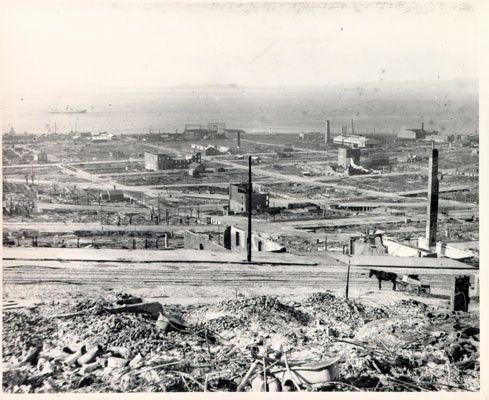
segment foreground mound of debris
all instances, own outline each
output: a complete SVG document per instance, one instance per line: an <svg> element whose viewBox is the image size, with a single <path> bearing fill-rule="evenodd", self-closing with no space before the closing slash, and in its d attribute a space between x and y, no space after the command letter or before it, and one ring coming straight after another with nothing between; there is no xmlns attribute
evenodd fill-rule
<svg viewBox="0 0 489 400"><path fill-rule="evenodd" d="M54 306L43 309L7 311L3 316L3 390L12 393L72 392L235 391L434 391L479 390L479 315L438 311L414 300L404 300L386 307L371 307L324 291L286 303L272 296L244 297L215 304L182 307L161 305L123 294L114 299L80 302L74 306L62 308L69 313L53 315Z"/></svg>

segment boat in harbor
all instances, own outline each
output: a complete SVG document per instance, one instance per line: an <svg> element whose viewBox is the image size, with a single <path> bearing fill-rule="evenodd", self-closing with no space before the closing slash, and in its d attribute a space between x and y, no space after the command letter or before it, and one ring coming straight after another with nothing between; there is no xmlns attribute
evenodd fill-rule
<svg viewBox="0 0 489 400"><path fill-rule="evenodd" d="M66 106L67 107L63 110L49 110L48 113L53 114L82 114L87 113L87 110L85 109L73 109L72 107Z"/></svg>

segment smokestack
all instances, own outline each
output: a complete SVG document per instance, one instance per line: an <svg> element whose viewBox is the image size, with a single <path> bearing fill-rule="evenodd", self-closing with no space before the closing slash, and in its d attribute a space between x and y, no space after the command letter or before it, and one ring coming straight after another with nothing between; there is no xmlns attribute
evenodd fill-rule
<svg viewBox="0 0 489 400"><path fill-rule="evenodd" d="M253 157L249 156L249 175L248 198L248 225L247 248L247 261L251 263L252 249L252 234L251 229L252 231L252 194L253 190L252 185L252 158Z"/></svg>
<svg viewBox="0 0 489 400"><path fill-rule="evenodd" d="M325 142L326 144L330 143L330 122L328 119L326 122L326 127Z"/></svg>
<svg viewBox="0 0 489 400"><path fill-rule="evenodd" d="M429 168L428 191L427 223L426 228L426 237L427 243L430 248L436 246L437 226L438 207L439 191L439 183L437 174L438 172L438 150L433 148L429 160Z"/></svg>
<svg viewBox="0 0 489 400"><path fill-rule="evenodd" d="M352 135L354 135L355 134L354 129L354 123L353 119L351 119L352 131Z"/></svg>
<svg viewBox="0 0 489 400"><path fill-rule="evenodd" d="M240 132L237 132L237 148L240 148Z"/></svg>
<svg viewBox="0 0 489 400"><path fill-rule="evenodd" d="M422 122L422 125L421 130L424 131L424 122Z"/></svg>

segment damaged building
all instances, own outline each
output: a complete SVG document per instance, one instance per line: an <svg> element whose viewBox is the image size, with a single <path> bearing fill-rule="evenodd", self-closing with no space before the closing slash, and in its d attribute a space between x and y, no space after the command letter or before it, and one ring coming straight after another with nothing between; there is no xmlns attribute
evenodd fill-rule
<svg viewBox="0 0 489 400"><path fill-rule="evenodd" d="M351 165L352 163L356 165L360 165L360 155L361 157L360 149L354 148L350 148L342 147L338 149L338 164L346 168L347 167Z"/></svg>
<svg viewBox="0 0 489 400"><path fill-rule="evenodd" d="M203 156L212 156L224 154L228 154L230 151L230 147L217 145L211 145L213 144L206 145L196 144L194 143L190 145L192 149L197 152L201 152Z"/></svg>
<svg viewBox="0 0 489 400"><path fill-rule="evenodd" d="M229 211L239 213L244 212L248 212L249 208L248 184L244 183L238 184L231 184L229 187ZM261 193L257 191L256 187L253 187L251 206L251 211L261 211L266 210L269 206L269 193Z"/></svg>
<svg viewBox="0 0 489 400"><path fill-rule="evenodd" d="M232 226L227 226L223 232L212 232L200 233L189 230L184 232L184 246L186 249L224 251L225 250L236 251L241 251L245 252L247 249L247 231L238 227ZM286 252L285 248L272 240L257 232L252 232L251 238L252 244L252 250L256 252Z"/></svg>
<svg viewBox="0 0 489 400"><path fill-rule="evenodd" d="M173 157L169 155L149 152L145 152L144 155L145 165L145 169L155 171L161 170L176 169L187 169L191 163L201 163L201 153L199 152L192 155L188 155L184 157Z"/></svg>

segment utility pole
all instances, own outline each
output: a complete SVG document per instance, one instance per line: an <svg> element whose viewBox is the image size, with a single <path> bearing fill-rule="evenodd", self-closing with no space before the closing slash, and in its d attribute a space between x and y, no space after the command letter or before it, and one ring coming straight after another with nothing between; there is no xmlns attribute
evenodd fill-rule
<svg viewBox="0 0 489 400"><path fill-rule="evenodd" d="M252 162L252 158L253 157L249 156L249 174L248 197L248 226L247 249L247 261L251 263L252 251L252 231L251 233L252 227L252 168L251 166Z"/></svg>
<svg viewBox="0 0 489 400"><path fill-rule="evenodd" d="M350 260L349 258L348 263L347 275L346 286L346 292L345 296L348 301L349 289L349 284L350 268Z"/></svg>

